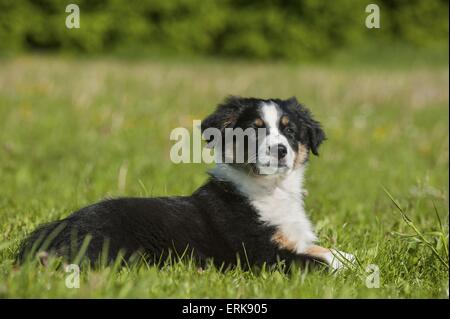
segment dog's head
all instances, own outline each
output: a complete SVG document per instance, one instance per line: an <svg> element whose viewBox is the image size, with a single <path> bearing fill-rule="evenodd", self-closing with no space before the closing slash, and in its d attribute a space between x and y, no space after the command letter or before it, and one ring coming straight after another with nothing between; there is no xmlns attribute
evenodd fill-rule
<svg viewBox="0 0 450 319"><path fill-rule="evenodd" d="M277 174L284 173L304 164L307 160L310 152L318 156L318 148L325 138L325 134L321 127L320 123L314 120L309 110L298 102L295 97L286 100L276 99L265 99L233 97L228 98L218 106L215 112L202 121L201 130L206 141L220 152L220 160L246 172L258 175ZM216 134L211 134L211 130L221 133L219 138Z"/></svg>

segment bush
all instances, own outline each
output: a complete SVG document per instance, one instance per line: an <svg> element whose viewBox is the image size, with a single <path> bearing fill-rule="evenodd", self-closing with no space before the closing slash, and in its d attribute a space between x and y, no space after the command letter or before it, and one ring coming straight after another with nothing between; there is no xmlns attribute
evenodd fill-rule
<svg viewBox="0 0 450 319"><path fill-rule="evenodd" d="M396 42L416 47L435 47L447 45L448 33L448 4L446 0L378 1L381 11L381 29L367 29L364 24L367 14L364 10L369 1L357 0L321 1L311 0L262 0L258 1L240 0L170 0L160 1L130 0L32 0L28 1L0 0L0 49L3 53L26 51L66 51L78 53L107 53L130 50L134 51L250 58L299 60L304 57L316 57L325 56L334 50L367 44ZM65 24L65 8L71 2L80 6L81 29L66 29Z"/></svg>

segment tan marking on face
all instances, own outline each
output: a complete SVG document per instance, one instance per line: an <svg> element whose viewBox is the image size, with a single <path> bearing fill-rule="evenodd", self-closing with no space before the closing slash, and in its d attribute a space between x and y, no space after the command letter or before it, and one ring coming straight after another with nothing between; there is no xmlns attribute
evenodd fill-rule
<svg viewBox="0 0 450 319"><path fill-rule="evenodd" d="M284 115L283 117L282 115L281 122L283 126L287 126L289 122L290 121L288 116L286 115Z"/></svg>
<svg viewBox="0 0 450 319"><path fill-rule="evenodd" d="M282 233L278 231L273 235L272 240L273 241L278 244L279 248L282 249L286 249L292 251L294 251L296 247L295 243L286 238Z"/></svg>
<svg viewBox="0 0 450 319"><path fill-rule="evenodd" d="M295 167L299 167L300 165L304 164L308 156L308 150L306 146L302 144L299 143L298 148L298 149L294 165Z"/></svg>
<svg viewBox="0 0 450 319"><path fill-rule="evenodd" d="M262 119L261 118L257 118L254 122L255 126L259 127L263 127L264 123Z"/></svg>

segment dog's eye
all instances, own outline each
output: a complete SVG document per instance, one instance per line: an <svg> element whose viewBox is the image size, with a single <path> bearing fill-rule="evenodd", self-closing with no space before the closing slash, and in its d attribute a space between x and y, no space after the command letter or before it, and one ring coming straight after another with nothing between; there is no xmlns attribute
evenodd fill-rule
<svg viewBox="0 0 450 319"><path fill-rule="evenodd" d="M294 130L290 127L286 127L285 130L284 130L286 134L290 134L294 133Z"/></svg>

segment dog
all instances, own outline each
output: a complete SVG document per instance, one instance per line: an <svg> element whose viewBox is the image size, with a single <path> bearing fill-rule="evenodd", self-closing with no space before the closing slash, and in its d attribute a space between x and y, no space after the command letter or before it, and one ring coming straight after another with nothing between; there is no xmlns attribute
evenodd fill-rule
<svg viewBox="0 0 450 319"><path fill-rule="evenodd" d="M250 98L231 96L217 106L216 111L202 121L201 131L208 144L222 144L221 151L230 145L220 140L212 141L207 131L213 129L222 133L235 129L265 129L266 135L253 135L257 148L256 156L245 151L244 162L219 161L210 172L208 181L190 196L147 198L121 198L105 200L83 208L64 219L41 226L29 235L21 245L18 256L19 262L36 252L43 251L70 259L77 255L87 236L91 239L85 249L85 257L94 262L106 255L109 262L120 256L125 259L138 255L152 262L187 253L202 266L211 260L216 266L235 265L240 261L251 266L272 265L282 261L288 264L326 264L332 269L341 269L348 262L354 262L353 255L315 245L317 238L304 207L303 177L310 154L317 155L319 147L326 137L320 123L313 118L311 112L294 97L286 100ZM270 160L276 158L275 165ZM227 159L223 153L220 158ZM250 137L244 143L249 144Z"/></svg>

